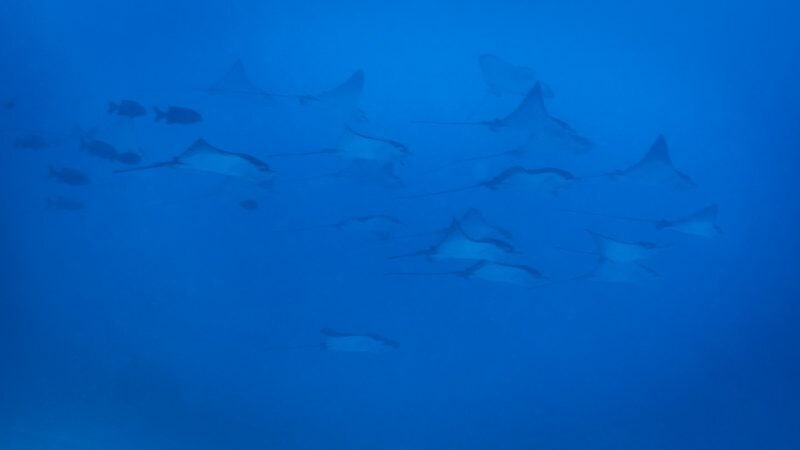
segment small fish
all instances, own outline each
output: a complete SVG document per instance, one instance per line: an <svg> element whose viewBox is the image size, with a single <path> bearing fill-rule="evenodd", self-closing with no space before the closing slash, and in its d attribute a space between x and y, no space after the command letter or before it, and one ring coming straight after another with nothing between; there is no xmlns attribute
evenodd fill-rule
<svg viewBox="0 0 800 450"><path fill-rule="evenodd" d="M84 138L81 137L80 148L90 155L101 159L112 160L117 160L118 152L114 146L106 142L92 138Z"/></svg>
<svg viewBox="0 0 800 450"><path fill-rule="evenodd" d="M117 154L115 160L123 164L130 165L137 165L141 163L142 159L141 155L135 152L127 151L129 152L124 152Z"/></svg>
<svg viewBox="0 0 800 450"><path fill-rule="evenodd" d="M42 137L36 134L32 134L16 138L14 142L14 147L21 149L34 150L40 150L45 149L49 147L49 143Z"/></svg>
<svg viewBox="0 0 800 450"><path fill-rule="evenodd" d="M253 199L245 199L247 200L243 200L238 203L241 208L246 210L250 210L250 211L258 209L259 205L258 201L257 201Z"/></svg>
<svg viewBox="0 0 800 450"><path fill-rule="evenodd" d="M72 186L83 186L88 185L91 181L88 175L79 170L66 167L59 169L51 166L49 170L49 177L60 183Z"/></svg>
<svg viewBox="0 0 800 450"><path fill-rule="evenodd" d="M146 115L147 112L144 106L137 102L130 100L122 100L118 103L112 102L108 102L107 113L130 118L134 118Z"/></svg>
<svg viewBox="0 0 800 450"><path fill-rule="evenodd" d="M84 209L86 205L81 201L76 199L60 196L52 198L47 198L46 200L47 208L51 209L55 209L67 211L78 211Z"/></svg>
<svg viewBox="0 0 800 450"><path fill-rule="evenodd" d="M155 119L156 122L163 120L168 124L193 124L202 121L202 115L196 111L191 109L182 107L170 106L165 112L156 107L152 108L156 114Z"/></svg>

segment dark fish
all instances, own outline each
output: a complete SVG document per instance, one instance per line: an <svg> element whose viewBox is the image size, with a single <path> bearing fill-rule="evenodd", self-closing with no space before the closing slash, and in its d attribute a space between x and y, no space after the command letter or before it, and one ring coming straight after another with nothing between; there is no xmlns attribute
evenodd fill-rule
<svg viewBox="0 0 800 450"><path fill-rule="evenodd" d="M79 170L67 167L59 169L50 166L49 173L49 177L60 183L72 186L81 186L88 185L91 180L86 174Z"/></svg>
<svg viewBox="0 0 800 450"><path fill-rule="evenodd" d="M114 146L106 142L91 138L81 138L80 148L90 155L103 159L110 160L116 160L118 156L118 153Z"/></svg>
<svg viewBox="0 0 800 450"><path fill-rule="evenodd" d="M38 135L34 134L31 134L26 136L20 137L15 139L14 145L16 148L34 150L41 150L49 147L49 143L45 139Z"/></svg>
<svg viewBox="0 0 800 450"><path fill-rule="evenodd" d="M141 155L137 153L128 151L129 152L123 152L116 155L116 161L124 164L131 165L137 165L141 163L142 159Z"/></svg>
<svg viewBox="0 0 800 450"><path fill-rule="evenodd" d="M239 202L239 206L244 209L247 210L254 210L258 208L259 207L259 203L255 200L251 199L247 199Z"/></svg>
<svg viewBox="0 0 800 450"><path fill-rule="evenodd" d="M165 112L156 107L153 108L156 115L155 120L157 122L163 120L168 124L193 124L202 120L201 114L191 109L182 107L170 106Z"/></svg>
<svg viewBox="0 0 800 450"><path fill-rule="evenodd" d="M115 114L121 116L132 118L143 116L147 114L146 108L139 103L131 100L122 100L117 103L109 101L107 111L110 114Z"/></svg>
<svg viewBox="0 0 800 450"><path fill-rule="evenodd" d="M86 205L81 201L76 199L60 196L53 198L46 198L47 207L51 209L55 209L67 211L78 211L84 209Z"/></svg>

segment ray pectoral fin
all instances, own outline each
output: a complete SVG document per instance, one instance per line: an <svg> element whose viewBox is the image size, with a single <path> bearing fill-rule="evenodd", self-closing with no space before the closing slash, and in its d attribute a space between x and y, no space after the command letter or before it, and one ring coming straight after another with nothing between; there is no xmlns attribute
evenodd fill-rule
<svg viewBox="0 0 800 450"><path fill-rule="evenodd" d="M169 160L148 165L131 168L114 170L114 173L123 173L130 172L147 170L151 169L167 167L174 167L179 165L179 162L175 160Z"/></svg>

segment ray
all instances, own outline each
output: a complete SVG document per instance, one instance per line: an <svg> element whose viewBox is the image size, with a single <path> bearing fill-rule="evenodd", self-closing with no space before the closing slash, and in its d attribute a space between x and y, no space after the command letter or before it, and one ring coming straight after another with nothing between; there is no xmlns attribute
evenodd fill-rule
<svg viewBox="0 0 800 450"><path fill-rule="evenodd" d="M537 83L537 77L534 71L530 67L517 65L511 63L491 54L482 54L479 58L479 65L482 76L490 94L495 96L518 95L524 95ZM553 97L552 91L547 87L542 84L544 97Z"/></svg>
<svg viewBox="0 0 800 450"><path fill-rule="evenodd" d="M555 210L576 214L601 217L620 220L651 224L660 230L670 230L685 234L709 238L713 238L722 235L722 230L717 223L718 209L718 205L712 204L685 216L673 219L651 219L601 213L581 211L569 209L557 208Z"/></svg>
<svg viewBox="0 0 800 450"><path fill-rule="evenodd" d="M266 155L265 158L290 157L297 157L328 154L345 160L362 161L372 161L386 163L398 162L412 154L404 144L394 140L369 135L356 131L349 126L345 126L342 136L335 147L322 149L314 151L300 152L275 153Z"/></svg>
<svg viewBox="0 0 800 450"><path fill-rule="evenodd" d="M721 229L717 223L718 207L715 203L686 216L675 219L662 219L655 224L658 229L666 229L686 234L709 238L717 237L723 234Z"/></svg>
<svg viewBox="0 0 800 450"><path fill-rule="evenodd" d="M487 237L476 238L468 235L462 228L457 219L453 219L445 234L438 243L426 249L391 257L388 259L397 259L411 257L425 257L431 261L452 260L487 260L498 261L508 257L509 255L518 254L513 245L504 240Z"/></svg>
<svg viewBox="0 0 800 450"><path fill-rule="evenodd" d="M320 103L338 104L343 106L356 107L363 91L365 78L363 70L359 69L354 72L349 78L339 85L329 90L313 95L304 95L298 96L298 100L303 104Z"/></svg>
<svg viewBox="0 0 800 450"><path fill-rule="evenodd" d="M572 183L580 179L571 173L564 170L550 167L532 169L519 166L513 166L502 171L495 176L481 182L470 185L439 191L398 197L395 199L415 199L442 195L483 188L493 191L507 187L515 187L527 190L548 192L555 195Z"/></svg>
<svg viewBox="0 0 800 450"><path fill-rule="evenodd" d="M458 218L458 222L462 230L468 235L479 239L488 238L511 240L513 235L507 230L489 222L479 210L475 208L470 208Z"/></svg>
<svg viewBox="0 0 800 450"><path fill-rule="evenodd" d="M475 208L470 208L456 219L464 232L469 236L476 239L482 239L487 238L510 241L513 237L511 232L488 221L480 211ZM430 236L445 236L448 232L449 228L439 229L439 230L415 233L392 237L396 239L421 237Z"/></svg>
<svg viewBox="0 0 800 450"><path fill-rule="evenodd" d="M551 137L568 143L578 152L593 148L593 143L581 135L565 122L550 115L545 107L543 90L540 83L536 83L513 111L503 117L485 121L417 121L413 123L441 125L459 125L482 126L494 131L505 129L515 129L527 131L533 135Z"/></svg>
<svg viewBox="0 0 800 450"><path fill-rule="evenodd" d="M145 170L164 167L183 168L229 176L256 183L263 183L268 181L272 178L273 172L267 164L251 155L244 153L229 152L212 146L203 139L197 139L192 145L183 152L169 160L133 168L118 170L114 173L120 173Z"/></svg>
<svg viewBox="0 0 800 450"><path fill-rule="evenodd" d="M400 346L399 342L374 333L360 334L351 334L342 332L327 328L324 328L319 331L323 336L324 341L321 347L329 351L359 353L382 353L393 350L397 350Z"/></svg>
<svg viewBox="0 0 800 450"><path fill-rule="evenodd" d="M659 135L646 154L634 164L624 169L610 173L610 177L614 179L637 182L643 184L658 186L667 186L679 190L687 190L696 187L696 183L687 175L676 169L671 159L668 146L664 135Z"/></svg>
<svg viewBox="0 0 800 450"><path fill-rule="evenodd" d="M666 247L651 242L643 241L638 241L634 242L622 240L608 236L590 230L586 230L591 236L595 244L596 252L602 259L620 263L625 263L634 262L646 259L652 256L653 252Z"/></svg>
<svg viewBox="0 0 800 450"><path fill-rule="evenodd" d="M205 89L206 93L214 95L225 95L249 98L271 98L271 94L256 86L252 83L247 75L244 65L241 59L236 59L229 69L225 73L221 78Z"/></svg>
<svg viewBox="0 0 800 450"><path fill-rule="evenodd" d="M611 283L630 284L634 284L655 279L661 277L658 273L652 269L644 265L635 262L623 263L615 262L600 258L594 269L587 273L574 278L574 280L586 280Z"/></svg>
<svg viewBox="0 0 800 450"><path fill-rule="evenodd" d="M385 275L396 276L453 276L469 280L476 279L498 283L509 284L524 287L530 287L541 286L549 280L534 268L526 265L518 264L504 263L486 260L481 260L463 270L458 271L440 272L389 272Z"/></svg>

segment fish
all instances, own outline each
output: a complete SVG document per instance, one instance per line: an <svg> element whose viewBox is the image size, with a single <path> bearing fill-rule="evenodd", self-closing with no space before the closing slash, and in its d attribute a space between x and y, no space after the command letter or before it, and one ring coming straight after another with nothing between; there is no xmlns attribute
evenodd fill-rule
<svg viewBox="0 0 800 450"><path fill-rule="evenodd" d="M139 103L131 100L124 100L124 99L118 102L108 102L107 113L130 118L134 118L143 116L147 114L147 111L145 107Z"/></svg>
<svg viewBox="0 0 800 450"><path fill-rule="evenodd" d="M532 68L512 64L492 54L483 54L479 56L479 65L482 76L488 88L490 94L495 96L518 95L525 95L538 81L535 73ZM552 90L541 82L544 97L549 98L553 97Z"/></svg>
<svg viewBox="0 0 800 450"><path fill-rule="evenodd" d="M620 220L652 224L657 230L669 230L684 234L707 238L713 238L723 235L723 230L717 223L719 208L718 204L712 204L686 215L681 217L670 219L652 219L592 212L574 210L570 209L557 208L556 210L570 213L603 217Z"/></svg>
<svg viewBox="0 0 800 450"><path fill-rule="evenodd" d="M533 287L540 286L548 282L548 278L543 275L540 271L528 265L507 263L484 260L481 260L463 270L446 272L389 272L385 275L445 276L454 276L469 280L476 279L492 282L507 284L523 287Z"/></svg>
<svg viewBox="0 0 800 450"><path fill-rule="evenodd" d="M116 155L115 160L120 163L128 165L136 165L140 164L142 160L142 156L138 153L130 151L126 151L128 152L123 152Z"/></svg>
<svg viewBox="0 0 800 450"><path fill-rule="evenodd" d="M325 350L337 352L360 353L383 353L399 349L400 345L397 341L373 333L359 334L355 334L345 333L328 328L324 328L319 331L323 335L324 341L321 346Z"/></svg>
<svg viewBox="0 0 800 450"><path fill-rule="evenodd" d="M591 230L586 230L591 236L597 249L593 252L576 250L560 247L563 250L599 256L602 259L617 263L630 263L650 258L655 251L666 248L667 247L652 242L644 241L625 241L598 233Z"/></svg>
<svg viewBox="0 0 800 450"><path fill-rule="evenodd" d="M66 167L59 169L51 166L49 169L49 178L50 178L60 183L76 187L88 185L91 181L88 175L77 169Z"/></svg>
<svg viewBox="0 0 800 450"><path fill-rule="evenodd" d="M444 236L434 245L422 250L390 257L389 259L396 259L421 256L433 261L452 260L481 260L500 261L512 255L519 253L512 244L506 241L489 237L476 238L466 234L456 219L453 219Z"/></svg>
<svg viewBox="0 0 800 450"><path fill-rule="evenodd" d="M550 167L536 168L536 169L515 165L502 171L495 176L478 183L456 188L433 192L397 197L395 199L415 199L460 192L482 188L495 191L503 187L516 186L528 190L548 192L553 195L557 195L562 190L580 178L569 172L561 169Z"/></svg>
<svg viewBox="0 0 800 450"><path fill-rule="evenodd" d="M458 122L436 121L414 121L414 123L440 125L468 125L485 127L492 131L498 131L504 129L516 129L530 132L532 136L539 136L555 138L570 144L576 152L583 152L594 147L592 141L582 136L567 123L549 114L545 106L543 90L541 84L537 82L515 109L505 116L497 119L481 121L464 121Z"/></svg>
<svg viewBox="0 0 800 450"><path fill-rule="evenodd" d="M80 141L80 148L89 155L102 159L110 160L113 161L118 159L118 152L114 146L106 142L92 138L82 137Z"/></svg>
<svg viewBox="0 0 800 450"><path fill-rule="evenodd" d="M41 136L37 134L29 134L24 136L18 137L14 140L14 147L16 148L30 150L42 150L50 147L50 143L46 139Z"/></svg>
<svg viewBox="0 0 800 450"><path fill-rule="evenodd" d="M243 200L238 203L241 208L246 210L250 210L250 211L258 209L259 205L259 202L253 199L246 199L244 200Z"/></svg>
<svg viewBox="0 0 800 450"><path fill-rule="evenodd" d="M698 186L693 179L676 168L671 159L668 146L664 135L659 135L644 156L634 164L624 169L612 172L608 174L611 179L637 182L642 184L658 186L665 186L684 191Z"/></svg>
<svg viewBox="0 0 800 450"><path fill-rule="evenodd" d="M117 170L114 173L122 173L168 167L169 168L183 168L229 176L260 184L268 182L274 174L269 165L249 154L233 152L214 147L201 138L195 141L183 152L169 160L133 168Z"/></svg>
<svg viewBox="0 0 800 450"><path fill-rule="evenodd" d="M193 124L202 121L203 119L202 115L197 111L184 107L170 106L166 111L162 111L158 107L154 107L153 109L155 113L155 121L158 122L164 120L166 124Z"/></svg>
<svg viewBox="0 0 800 450"><path fill-rule="evenodd" d="M47 198L46 201L47 208L68 211L77 211L85 209L85 204L83 201L67 197L62 196L58 196L53 198Z"/></svg>

